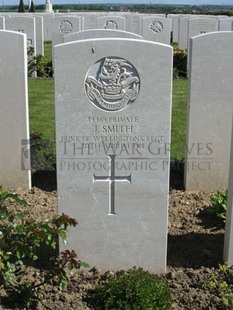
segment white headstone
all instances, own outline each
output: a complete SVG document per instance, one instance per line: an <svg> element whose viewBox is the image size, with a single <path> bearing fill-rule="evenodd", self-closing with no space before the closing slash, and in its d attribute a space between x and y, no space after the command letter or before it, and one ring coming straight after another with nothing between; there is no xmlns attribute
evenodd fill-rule
<svg viewBox="0 0 233 310"><path fill-rule="evenodd" d="M0 183L3 188L14 189L18 187L31 188L30 161L29 124L28 105L27 63L26 35L15 32L0 30L0 81L0 107L1 111L0 122L0 142L1 146L0 175Z"/></svg>
<svg viewBox="0 0 233 310"><path fill-rule="evenodd" d="M129 38L142 39L142 37L133 33L125 32L125 31L101 29L96 29L94 30L87 30L74 33L64 36L64 42L68 42L72 41L89 39L94 38L92 39L99 38L106 38L110 37L115 38L113 37L124 38Z"/></svg>
<svg viewBox="0 0 233 310"><path fill-rule="evenodd" d="M65 16L55 17L52 20L52 44L54 45L65 42L64 41L64 36L68 34L82 30L82 26L81 19L80 17L69 16L63 15Z"/></svg>
<svg viewBox="0 0 233 310"><path fill-rule="evenodd" d="M221 31L231 31L232 29L231 30L233 19L231 18L221 18L223 19L219 19L218 22L218 30Z"/></svg>
<svg viewBox="0 0 233 310"><path fill-rule="evenodd" d="M5 18L2 16L0 16L0 29L3 30L5 29Z"/></svg>
<svg viewBox="0 0 233 310"><path fill-rule="evenodd" d="M17 31L21 33L25 33L27 36L27 46L30 46L34 48L35 55L36 53L36 28L35 19L34 17L18 16L13 16L11 17L6 19L5 22L5 29L8 30Z"/></svg>
<svg viewBox="0 0 233 310"><path fill-rule="evenodd" d="M110 15L112 16L102 16L97 18L97 29L106 29L119 30L123 30L123 32L126 28L126 25L125 18L120 16L114 16Z"/></svg>
<svg viewBox="0 0 233 310"><path fill-rule="evenodd" d="M168 18L158 17L154 16L156 17L146 17L142 18L142 36L144 40L148 40L157 42L169 45L170 44L171 36L171 20Z"/></svg>
<svg viewBox="0 0 233 310"><path fill-rule="evenodd" d="M191 17L180 17L178 23L179 28L178 37L178 43L179 49L187 49L188 47L188 22L190 18Z"/></svg>
<svg viewBox="0 0 233 310"><path fill-rule="evenodd" d="M195 19L190 19L188 23L188 39L197 35L211 32L215 32L218 31L218 23L217 19L209 18L193 18Z"/></svg>
<svg viewBox="0 0 233 310"><path fill-rule="evenodd" d="M140 266L152 272L164 272L166 264L167 241L169 174L169 152L165 149L170 140L171 92L172 70L172 47L141 40L108 38L101 39L77 41L56 46L54 52L55 66L57 163L58 199L59 212L63 212L78 219L80 224L78 230L72 228L69 232L69 248L78 250L80 260L88 262L90 266L98 266L103 271L125 269L135 266Z"/></svg>
<svg viewBox="0 0 233 310"><path fill-rule="evenodd" d="M45 55L44 54L44 32L43 21L43 17L41 16L36 16L35 14L34 19L35 17L36 29L36 50L37 54Z"/></svg>
<svg viewBox="0 0 233 310"><path fill-rule="evenodd" d="M52 41L52 21L54 17L54 15L52 14L40 14L42 15L39 15L43 17L44 33L44 40L45 42Z"/></svg>
<svg viewBox="0 0 233 310"><path fill-rule="evenodd" d="M230 164L229 172L228 193L228 198L227 207L226 220L225 231L224 242L224 246L223 257L224 261L228 262L228 265L231 266L233 265L233 125L232 127L231 143Z"/></svg>
<svg viewBox="0 0 233 310"><path fill-rule="evenodd" d="M230 154L231 128L231 118L233 107L233 69L233 59L232 55L233 45L233 32L214 32L194 37L190 39L190 65L189 70L190 74L189 89L189 101L187 127L187 140L185 182L185 188L188 190L198 190L209 191L221 189L227 186L228 178Z"/></svg>

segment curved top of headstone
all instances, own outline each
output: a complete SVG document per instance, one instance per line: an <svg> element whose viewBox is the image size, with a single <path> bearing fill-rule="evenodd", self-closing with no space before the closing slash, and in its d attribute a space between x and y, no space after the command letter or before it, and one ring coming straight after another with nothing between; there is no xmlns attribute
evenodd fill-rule
<svg viewBox="0 0 233 310"><path fill-rule="evenodd" d="M194 41L201 40L206 40L207 38L211 38L211 41L214 36L214 38L218 38L222 37L225 38L227 36L231 37L232 39L233 33L232 31L215 31L213 32L205 33L194 36L190 38L191 41L196 40Z"/></svg>
<svg viewBox="0 0 233 310"><path fill-rule="evenodd" d="M100 29L89 29L91 30L86 30L73 33L64 36L64 43L72 41L89 39L102 38L126 38L139 39L143 39L143 37L139 35L133 33L120 30Z"/></svg>

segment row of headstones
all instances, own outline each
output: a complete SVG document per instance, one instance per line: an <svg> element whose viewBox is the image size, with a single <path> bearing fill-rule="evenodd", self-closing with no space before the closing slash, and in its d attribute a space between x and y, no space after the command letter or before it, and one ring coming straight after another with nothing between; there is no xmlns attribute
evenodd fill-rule
<svg viewBox="0 0 233 310"><path fill-rule="evenodd" d="M54 48L55 85L58 200L59 211L79 219L80 225L78 232L69 230L69 247L78 250L80 257L91 265L97 265L104 270L128 268L137 265L153 272L163 272L166 266L169 182L169 152L171 125L172 63L172 48L166 45L135 39L108 38L76 41L59 45ZM227 186L230 155L232 117L233 47L233 32L220 32L198 36L191 39L190 77L186 172L186 189L199 190L211 190L220 189ZM31 187L27 79L26 35L14 32L0 31L0 65L1 119L0 142L2 146L0 167L1 175L0 183L4 188ZM232 247L233 239L232 216L232 194L233 164L231 164L229 187L229 202L227 220L224 258L233 264Z"/></svg>
<svg viewBox="0 0 233 310"><path fill-rule="evenodd" d="M25 33L27 36L27 46L33 47L34 49L34 55L39 54L44 55L44 36L43 17L39 16L26 16L22 17L18 15L16 16L10 16L5 15L7 16L0 16L0 29L2 30L17 31L21 33Z"/></svg>
<svg viewBox="0 0 233 310"><path fill-rule="evenodd" d="M173 42L179 42L179 48L184 49L188 48L188 42L190 37L204 33L219 31L231 31L233 19L222 16L205 16L193 15L189 16L185 15L168 15L166 19L164 14L159 15L137 14L121 14L87 13L82 15L75 13L67 14L27 14L19 15L13 14L9 15L5 14L6 23L3 16L0 26L6 24L6 30L22 31L28 34L28 40L35 47L34 41L37 34L37 45L38 53L43 54L43 41L52 41L54 45L62 43L65 35L80 31L94 29L110 29L131 32L141 36L145 39L166 44L170 44L172 31L173 35ZM32 25L34 21L28 19L26 24L24 18L29 16L35 18L36 27Z"/></svg>

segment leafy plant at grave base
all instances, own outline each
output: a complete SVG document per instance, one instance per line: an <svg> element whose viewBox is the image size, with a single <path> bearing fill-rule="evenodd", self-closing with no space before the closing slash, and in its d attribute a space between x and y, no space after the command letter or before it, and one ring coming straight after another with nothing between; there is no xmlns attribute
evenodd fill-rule
<svg viewBox="0 0 233 310"><path fill-rule="evenodd" d="M221 191L217 191L217 193L210 196L211 203L212 205L208 210L208 212L219 218L224 224L226 220L227 202L228 196L228 191L229 190L225 189Z"/></svg>
<svg viewBox="0 0 233 310"><path fill-rule="evenodd" d="M182 50L178 48L174 48L173 53L173 77L176 78L186 78L187 76L187 50Z"/></svg>
<svg viewBox="0 0 233 310"><path fill-rule="evenodd" d="M213 273L211 275L211 279L210 277L209 284L210 288L212 288L214 295L218 295L221 299L226 309L233 309L233 267L228 267L227 263L221 265L219 265L219 269Z"/></svg>
<svg viewBox="0 0 233 310"><path fill-rule="evenodd" d="M163 310L170 309L172 302L170 291L165 280L156 275L151 274L141 268L137 269L133 268L126 271L120 271L110 278L107 284L100 284L91 294L90 302L96 305L97 309L114 310L142 310L140 309L149 310Z"/></svg>
<svg viewBox="0 0 233 310"><path fill-rule="evenodd" d="M55 168L56 162L55 145L55 141L53 141L49 139L42 139L42 133L36 132L31 132L30 137L31 159L32 169L37 170L52 170Z"/></svg>
<svg viewBox="0 0 233 310"><path fill-rule="evenodd" d="M41 55L42 54L35 55L34 52L34 48L30 46L27 51L28 61L28 76L31 77L32 77L33 72L37 71L37 77L45 78L52 77L53 77L53 72L52 61L47 59L46 57Z"/></svg>
<svg viewBox="0 0 233 310"><path fill-rule="evenodd" d="M37 222L27 216L29 212L26 208L26 204L25 200L20 199L17 194L11 194L1 188L0 191L0 287L5 290L6 296L1 299L2 304L9 305L19 304L27 309L31 309L35 307L38 302L43 296L43 290L42 288L44 284L51 284L56 285L62 290L66 288L68 283L68 275L66 270L77 269L83 266L88 265L78 260L75 252L66 250L59 255L57 253L57 241L58 235L66 244L67 230L68 226L76 227L78 223L76 220L64 214L39 222ZM41 249L45 244L48 249L53 250L53 254L47 259L43 270L38 273L38 269L32 268L37 263L41 260L39 254ZM11 208L10 204L13 204L13 208Z"/></svg>

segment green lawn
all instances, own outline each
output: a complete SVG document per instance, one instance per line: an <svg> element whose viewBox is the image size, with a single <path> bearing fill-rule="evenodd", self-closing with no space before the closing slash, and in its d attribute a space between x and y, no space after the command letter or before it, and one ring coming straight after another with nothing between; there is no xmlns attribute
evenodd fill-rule
<svg viewBox="0 0 233 310"><path fill-rule="evenodd" d="M55 122L54 99L54 83L53 79L37 79L29 78L29 100L30 122L30 133L31 131L42 133L42 137L53 139L55 138ZM187 80L181 79L173 81L173 97L172 120L172 135L171 158L180 160L184 158L185 139L186 123L187 92Z"/></svg>
<svg viewBox="0 0 233 310"><path fill-rule="evenodd" d="M188 80L184 79L173 80L173 89L172 112L172 123L171 146L171 157L174 159L184 159L185 146L186 128L187 101Z"/></svg>
<svg viewBox="0 0 233 310"><path fill-rule="evenodd" d="M54 97L54 79L41 79L29 78L29 107L30 129L30 133L31 131L42 133L42 138L49 138L54 139L55 135L55 120Z"/></svg>

